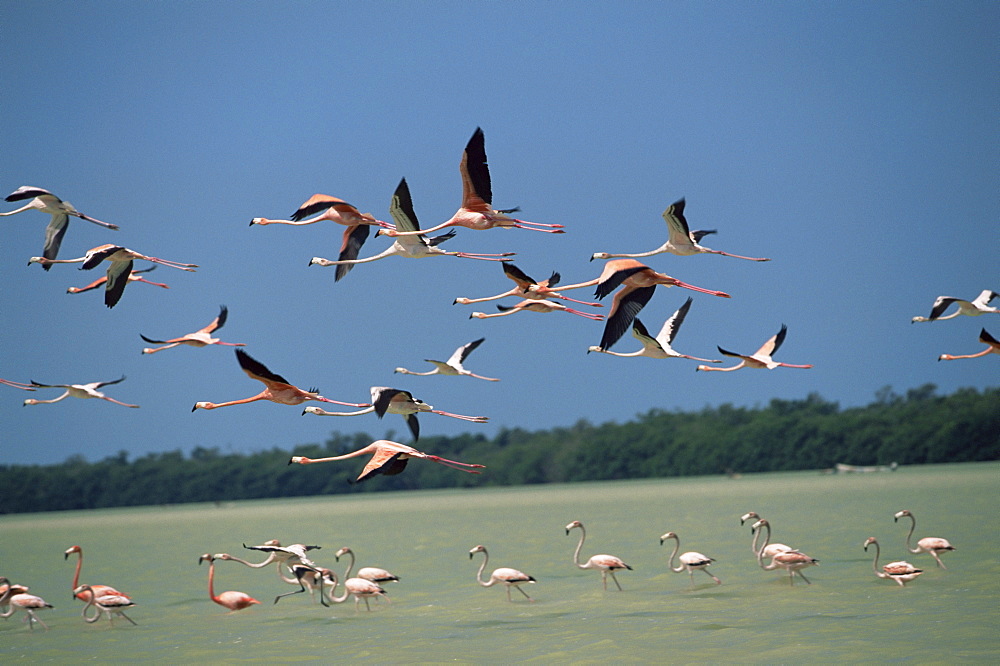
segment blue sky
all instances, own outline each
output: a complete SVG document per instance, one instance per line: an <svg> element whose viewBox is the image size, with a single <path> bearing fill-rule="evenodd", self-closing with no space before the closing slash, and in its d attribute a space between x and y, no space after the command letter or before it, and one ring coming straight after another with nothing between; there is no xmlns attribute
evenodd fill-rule
<svg viewBox="0 0 1000 666"><path fill-rule="evenodd" d="M301 408L264 403L191 413L193 402L248 398L263 387L240 372L231 348L181 348L143 357L140 335L165 339L201 328L226 303L230 318L221 335L294 383L339 400L363 402L372 384L404 388L442 410L491 417L485 426L429 415L421 418L423 436L626 421L650 409L694 410L726 403L750 406L817 393L846 407L871 403L878 388L997 386L996 358L937 363L938 354L978 352L980 327L1000 336L998 315L910 325L941 294L971 299L985 288L998 290L998 4L989 2L859 3L470 3L466 2L236 3L33 2L4 4L0 60L6 95L0 111L0 196L22 185L44 186L95 218L121 225L117 233L75 219L59 255L69 259L105 242L202 267L194 274L160 267L150 276L171 290L132 283L115 309L105 309L100 293L65 294L101 274L58 265L47 273L26 260L40 253L47 215L33 211L1 219L0 378L69 384L129 377L106 392L141 409L78 400L21 408L25 397L55 398L55 390L30 394L0 385L1 463L52 463L78 453L89 459L206 446L241 452L323 441L332 430L410 441L401 419L300 417ZM660 288L640 316L652 331L692 294L695 300L674 347L694 356L716 356L715 347L751 352L785 323L790 331L777 359L815 369L695 373L695 362L586 355L604 325L562 313L470 321L473 306L452 305L453 298L493 295L511 287L496 264L446 257L414 261L392 258L363 266L335 284L332 269L306 265L313 255L335 258L342 228L333 225L248 227L251 217L285 218L314 193L334 194L385 220L392 191L405 175L423 227L448 219L460 204L459 159L475 127L484 129L496 207L521 206L524 219L566 225L564 236L519 230L459 231L445 249L516 253L516 265L539 280L556 269L567 283L595 278L602 268L591 253L649 251L666 240L662 209L684 196L691 228L718 228L706 246L773 260L759 264L717 256L653 256L646 263L683 281L733 294L732 300ZM503 381L393 375L397 365L420 371L479 336L487 340L466 362L471 370ZM382 251L390 241L371 237L361 255ZM639 348L628 334L614 350Z"/></svg>

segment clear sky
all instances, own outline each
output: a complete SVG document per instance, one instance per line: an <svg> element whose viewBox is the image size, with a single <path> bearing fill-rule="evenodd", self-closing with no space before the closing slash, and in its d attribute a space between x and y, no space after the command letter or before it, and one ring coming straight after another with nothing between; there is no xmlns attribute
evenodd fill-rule
<svg viewBox="0 0 1000 666"><path fill-rule="evenodd" d="M24 184L47 188L95 218L121 225L117 233L74 219L59 257L74 258L105 242L202 267L194 274L160 267L150 276L171 289L133 283L112 311L99 292L67 295L104 272L25 264L41 251L47 215L33 211L1 219L0 377L23 382L79 383L128 377L106 393L141 410L93 400L21 407L27 397L53 398L54 389L31 394L0 385L0 463L52 463L80 453L90 460L204 446L243 452L322 441L334 430L411 441L400 418L300 416L301 408L262 403L191 413L193 403L254 396L262 387L240 371L231 347L179 348L143 357L140 333L160 340L199 329L226 303L230 320L219 333L295 384L344 401L365 402L372 384L404 388L441 410L491 417L485 426L429 415L420 417L424 436L626 421L650 409L693 410L728 403L749 407L816 393L845 407L869 404L886 384L900 392L932 382L942 392L999 385L997 358L936 363L938 354L979 352L981 327L1000 337L1000 315L910 325L941 294L971 299L984 289L1000 290L998 144L1000 5L994 2L625 2L263 2L4 2L0 62L5 93L0 109L0 197ZM306 265L314 255L336 258L342 226L247 226L253 216L285 218L315 192L338 196L385 220L395 184L406 176L423 227L447 220L459 206L461 152L476 126L484 128L496 207L521 206L524 219L566 225L564 236L519 230L459 231L444 249L517 253L515 264L538 280L558 270L565 284L595 278L603 267L591 253L649 251L665 241L664 207L684 196L692 229L719 229L706 246L773 260L759 264L718 256L652 256L648 265L690 283L731 293L732 300L661 287L639 317L654 331L691 294L695 300L674 347L694 356L718 357L715 345L750 353L785 323L789 334L776 360L814 364L814 369L697 373L689 360L620 359L585 351L600 340L603 324L562 313L469 320L477 306L452 305L453 298L493 295L511 287L497 264L445 257L414 261L392 258L359 267L337 284L333 269ZM446 359L457 346L485 336L466 367L503 381L393 375L393 368L430 369L424 358ZM390 239L371 237L361 256L384 250ZM613 349L631 352L639 344L627 334Z"/></svg>

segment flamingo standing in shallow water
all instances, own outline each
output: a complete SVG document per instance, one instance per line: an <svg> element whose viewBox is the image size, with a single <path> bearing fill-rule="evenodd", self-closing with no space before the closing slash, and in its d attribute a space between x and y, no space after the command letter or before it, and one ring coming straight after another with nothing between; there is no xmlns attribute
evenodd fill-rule
<svg viewBox="0 0 1000 666"><path fill-rule="evenodd" d="M209 561L208 586L209 597L216 603L227 608L231 611L235 611L244 609L254 604L260 604L261 602L243 592L235 591L227 591L215 596L214 591L214 583L215 559L221 559L221 555L213 555L205 553L199 557L199 565L204 561Z"/></svg>
<svg viewBox="0 0 1000 666"><path fill-rule="evenodd" d="M141 282L163 288L169 289L168 285L164 283L158 283L147 280L141 274L151 272L156 269L155 265L148 268L139 270L132 270L129 274L127 278L129 282ZM82 293L95 289L106 283L108 278L105 275L83 287L71 287L67 288L67 293L73 294Z"/></svg>
<svg viewBox="0 0 1000 666"><path fill-rule="evenodd" d="M955 355L943 354L939 356L938 361L943 360L952 360L974 358L985 356L991 353L1000 354L1000 342L991 335L983 327L979 337L979 341L987 345L987 348L977 353L968 355Z"/></svg>
<svg viewBox="0 0 1000 666"><path fill-rule="evenodd" d="M108 260L110 264L106 272L105 303L108 308L114 307L121 298L132 271L134 260L145 260L193 273L198 266L194 264L186 264L164 260L155 257L147 256L121 246L107 244L90 249L83 257L67 260L51 259L44 257L32 257L28 263L39 263L46 267L56 263L82 263L82 270L89 270L95 268L103 261Z"/></svg>
<svg viewBox="0 0 1000 666"><path fill-rule="evenodd" d="M302 415L309 413L321 416L355 416L375 412L380 419L387 413L399 414L403 417L414 437L414 441L419 440L419 424L416 413L427 412L476 423L484 423L488 421L488 417L482 416L469 416L445 412L434 408L421 400L414 398L410 392L388 387L371 387L372 405L360 411L352 412L331 412L312 406L307 407L303 410Z"/></svg>
<svg viewBox="0 0 1000 666"><path fill-rule="evenodd" d="M42 404L50 404L58 402L68 397L87 399L96 398L101 399L130 408L139 408L139 405L128 404L109 397L97 390L104 386L117 384L125 380L125 375L117 380L105 382L94 382L86 384L68 385L47 385L31 381L32 386L39 388L62 388L66 391L57 398L49 400L28 399L24 401L23 406Z"/></svg>
<svg viewBox="0 0 1000 666"><path fill-rule="evenodd" d="M681 326L693 300L690 296L681 307L668 318L655 338L650 335L645 327L637 317L633 320L632 335L644 346L640 350L628 353L622 353L610 351L597 346L588 347L588 352L598 352L621 357L633 357L644 356L656 359L677 358L684 358L711 363L719 363L723 361L690 356L675 351L671 345Z"/></svg>
<svg viewBox="0 0 1000 666"><path fill-rule="evenodd" d="M603 315L592 314L573 309L556 302L543 299L539 300L524 299L513 306L496 305L499 313L488 314L480 312L473 312L469 318L484 319L511 315L521 311L528 311L546 314L560 311L584 317L592 320L599 321L603 319Z"/></svg>
<svg viewBox="0 0 1000 666"><path fill-rule="evenodd" d="M692 587L694 586L693 573L696 570L700 570L711 577L717 584L721 584L721 580L709 572L706 568L716 560L695 551L689 551L681 554L679 559L680 563L679 567L674 568L673 563L674 559L678 552L680 543L678 535L672 531L661 535L660 540L661 547L665 540L671 539L675 540L675 545L668 561L668 567L672 572L681 573L686 570L689 574Z"/></svg>
<svg viewBox="0 0 1000 666"><path fill-rule="evenodd" d="M424 360L436 366L433 370L426 372L414 372L398 366L393 372L404 374L426 376L435 374L448 375L463 375L490 381L499 381L499 379L486 377L470 372L464 368L463 363L471 352L475 350L486 338L479 338L456 349L447 361Z"/></svg>
<svg viewBox="0 0 1000 666"><path fill-rule="evenodd" d="M88 623L98 622L102 615L106 615L112 627L115 614L123 617L134 625L138 624L123 612L127 609L135 605L131 599L124 595L112 593L97 594L91 585L83 585L74 589L74 597L86 599L87 603L84 607L81 614ZM87 610L94 605L98 611L91 617L87 617Z"/></svg>
<svg viewBox="0 0 1000 666"><path fill-rule="evenodd" d="M425 459L462 471L479 475L479 470L466 468L484 468L484 465L459 462L428 454L406 445L387 440L377 440L367 446L353 452L338 456L315 459L302 456L293 456L288 464L309 464L343 460L354 457L368 455L373 456L355 482L360 482L379 474L390 476L402 473L411 457Z"/></svg>
<svg viewBox="0 0 1000 666"><path fill-rule="evenodd" d="M614 254L602 252L593 254L591 260L597 259L622 258L640 258L668 252L680 256L687 256L706 253L715 254L760 262L771 260L767 258L756 258L732 254L708 248L700 245L700 241L704 236L716 233L716 230L699 230L691 232L684 214L685 200L682 198L672 204L663 212L662 216L667 225L669 236L668 241L656 249L648 252L632 254Z"/></svg>
<svg viewBox="0 0 1000 666"><path fill-rule="evenodd" d="M567 536L573 528L581 529L581 537L574 554L573 562L579 569L600 569L604 590L608 589L606 582L609 574L621 592L621 587L615 576L614 571L620 569L633 570L630 566L616 556L604 554L593 555L586 563L580 563L579 557L586 535L584 525L579 521L574 521L565 526Z"/></svg>
<svg viewBox="0 0 1000 666"><path fill-rule="evenodd" d="M912 318L910 323L948 320L962 315L971 316L977 316L989 313L1000 313L1000 307L990 307L989 303L998 297L998 293L988 289L982 291L972 302L954 297L940 296L935 300L929 317L917 316ZM958 306L955 312L947 316L941 316L953 303Z"/></svg>
<svg viewBox="0 0 1000 666"><path fill-rule="evenodd" d="M369 235L371 225L386 228L393 228L389 223L378 220L368 213L361 213L357 208L341 199L323 194L315 194L298 208L289 220L278 220L259 217L251 219L250 225L284 224L289 225L307 225L322 221L329 221L346 226L342 239L338 260L356 260L361 248ZM338 266L334 281L339 281L352 269L352 263Z"/></svg>
<svg viewBox="0 0 1000 666"><path fill-rule="evenodd" d="M757 555L758 563L763 570L773 570L780 567L788 571L790 584L794 586L794 575L798 575L808 584L812 584L801 570L809 566L817 566L820 561L796 550L782 551L772 556L772 561L767 566L763 564L764 554L770 538L770 525L766 519L760 519L751 528L755 531L763 527L767 527L767 534L763 545Z"/></svg>
<svg viewBox="0 0 1000 666"><path fill-rule="evenodd" d="M884 565L880 571L878 566L878 562L880 554L880 548L878 542L875 537L869 537L864 543L864 549L867 553L868 546L873 544L875 547L875 557L873 561L873 569L876 576L880 578L894 580L901 586L917 578L923 571L918 569L908 562L904 561L897 561Z"/></svg>
<svg viewBox="0 0 1000 666"><path fill-rule="evenodd" d="M22 207L13 211L0 213L0 216L9 216L28 210L35 209L51 215L51 219L46 229L43 257L48 260L54 260L57 256L62 241L68 227L69 216L73 216L113 230L120 229L117 225L106 223L79 212L68 202L63 201L47 190L41 188L29 186L22 186L6 197L5 201L12 202L30 199L29 203ZM43 263L44 270L49 270L50 265Z"/></svg>
<svg viewBox="0 0 1000 666"><path fill-rule="evenodd" d="M150 354L181 345L186 345L196 347L202 347L210 345L236 346L241 347L246 343L232 343L224 342L217 338L212 337L212 333L223 327L227 319L228 313L227 306L222 305L218 316L211 322L200 330L173 339L162 341L150 339L140 334L141 339L149 343L166 345L158 348L144 348L141 354Z"/></svg>
<svg viewBox="0 0 1000 666"><path fill-rule="evenodd" d="M376 583L391 582L399 582L399 577L382 568L374 567L363 567L358 570L357 577ZM355 563L355 553L348 547L341 547L335 554L335 559L339 562L340 557L346 555L350 555L350 562L344 575L345 579L349 579L352 570Z"/></svg>
<svg viewBox="0 0 1000 666"><path fill-rule="evenodd" d="M476 575L478 584L486 588L498 583L505 585L508 601L512 602L510 591L511 587L519 590L530 602L534 601L519 585L536 583L536 579L516 569L503 567L493 570L488 581L483 581L481 576L488 563L489 557L487 550L484 545L478 545L469 551L470 561L476 553L480 552L484 553L484 559Z"/></svg>
<svg viewBox="0 0 1000 666"><path fill-rule="evenodd" d="M772 359L772 355L778 351L786 336L787 326L783 324L779 332L770 338L755 352L751 355L744 355L728 351L720 347L717 347L721 354L741 359L740 363L734 366L723 368L716 368L702 365L696 366L696 371L720 371L725 372L738 370L745 367L755 369L766 369L770 370L779 367L808 369L814 367L810 364L800 365L777 362Z"/></svg>
<svg viewBox="0 0 1000 666"><path fill-rule="evenodd" d="M374 261L395 255L405 258L422 258L436 256L450 256L491 261L509 261L508 257L516 253L487 254L445 251L436 246L453 237L455 231L425 239L421 233L413 234L397 234L395 230L380 229L376 235L384 235L399 236L389 248L378 254L362 259L339 259L335 261L315 256L308 265L338 266L338 274L340 268ZM396 228L411 232L416 231L419 225L413 206L408 186L404 177L400 182L392 199L390 212L396 222Z"/></svg>
<svg viewBox="0 0 1000 666"><path fill-rule="evenodd" d="M0 618L7 618L19 611L24 612L26 616L24 621L28 623L30 630L33 631L35 621L48 630L48 626L36 616L35 611L54 607L39 596L17 591L27 587L10 584L8 578L0 576L0 586L6 585L6 589L0 597L0 607L9 606L7 611L0 613Z"/></svg>
<svg viewBox="0 0 1000 666"><path fill-rule="evenodd" d="M74 545L64 552L64 560L68 559L70 555L74 554L78 555L71 587L74 591L80 586L79 581L82 566L83 556L82 547L78 545ZM96 584L88 585L96 596L100 597L104 595L116 595L131 598L126 594L121 592L112 586ZM88 594L78 594L74 592L74 596L82 601L88 600Z"/></svg>
<svg viewBox="0 0 1000 666"><path fill-rule="evenodd" d="M391 606L391 601L383 588L376 583L360 578L350 578L345 581L345 593L339 597L334 596L339 579L335 573L328 569L320 569L320 600L325 606L329 606L328 600L333 603L344 603L350 596L354 596L356 611L359 611L359 603L362 598L365 602L367 611L371 611L368 599L376 597L384 598ZM327 581L332 581L331 590L326 594L323 589Z"/></svg>
<svg viewBox="0 0 1000 666"><path fill-rule="evenodd" d="M286 379L272 372L265 366L241 349L236 349L235 354L242 369L249 377L265 384L265 389L257 395L247 398L220 403L204 402L196 402L191 411L199 409L209 410L232 405L249 403L262 400L266 400L280 404L291 405L298 405L311 400L356 407L367 407L369 403L350 403L333 400L321 396L316 388L305 391L289 383Z"/></svg>
<svg viewBox="0 0 1000 666"><path fill-rule="evenodd" d="M916 523L914 515L908 510L902 510L894 514L894 522L898 522L899 518L908 517L911 519L911 526L906 539L906 547L908 551L914 554L925 552L931 555L935 560L940 568L947 569L940 559L938 553L941 552L956 550L947 539L936 537L925 537L918 540L916 549L910 546L910 541L915 528Z"/></svg>
<svg viewBox="0 0 1000 666"><path fill-rule="evenodd" d="M539 282L529 276L512 263L503 263L502 265L505 276L514 281L516 286L506 292L493 296L473 299L462 297L457 297L452 304L469 304L497 300L509 296L519 296L526 299L539 300L556 298L595 307L603 307L601 303L583 301L566 297L554 289L561 277L559 273L553 272L550 277Z"/></svg>
<svg viewBox="0 0 1000 666"><path fill-rule="evenodd" d="M491 180L484 145L484 135L481 128L476 128L465 149L460 165L463 188L462 205L453 217L445 222L425 230L420 230L416 227L399 231L386 231L389 236L402 236L429 233L451 226L460 226L475 230L483 230L495 227L527 229L549 233L565 233L562 229L563 225L535 223L509 217L508 213L514 212L519 209L492 210L492 197Z"/></svg>
<svg viewBox="0 0 1000 666"><path fill-rule="evenodd" d="M795 549L782 543L766 543L762 548L758 549L757 545L761 531L752 529L752 533L753 537L751 545L752 552L756 559L758 552L762 552L764 558L773 558L777 553L791 551ZM741 517L741 525L752 519L757 522L761 517L755 512L752 511L745 514ZM767 533L770 535L770 525Z"/></svg>

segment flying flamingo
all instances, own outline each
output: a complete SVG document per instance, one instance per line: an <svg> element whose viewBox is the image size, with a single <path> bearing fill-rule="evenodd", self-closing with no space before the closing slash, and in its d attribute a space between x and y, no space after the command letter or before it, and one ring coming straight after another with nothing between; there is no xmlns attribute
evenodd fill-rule
<svg viewBox="0 0 1000 666"><path fill-rule="evenodd" d="M577 300L565 296L553 289L558 283L561 277L559 273L553 272L550 277L539 282L530 277L512 263L503 263L502 265L505 276L515 282L516 286L504 293L493 296L473 299L462 297L457 297L452 304L469 304L497 300L509 296L515 296L535 300L539 300L556 298L595 307L604 307L600 303Z"/></svg>
<svg viewBox="0 0 1000 666"><path fill-rule="evenodd" d="M460 165L463 187L462 205L451 219L429 229L421 230L416 227L395 231L389 230L384 233L390 236L403 236L430 233L451 226L460 226L475 230L486 230L494 227L527 229L549 233L565 233L562 229L563 225L535 223L509 217L508 213L514 212L519 209L497 210L492 209L492 197L491 180L484 145L484 135L481 129L477 127L465 149Z"/></svg>
<svg viewBox="0 0 1000 666"><path fill-rule="evenodd" d="M911 323L935 321L941 321L954 318L960 315L975 316L990 313L1000 313L1000 307L990 307L989 303L1000 296L997 292L988 289L982 291L972 302L954 297L940 296L935 300L929 317L916 316L911 319ZM941 316L953 302L958 306L957 310L948 316Z"/></svg>
<svg viewBox="0 0 1000 666"><path fill-rule="evenodd" d="M278 575L285 583L294 584L298 581L294 577L286 576L282 569L282 565L289 569L293 564L303 563L309 566L317 566L305 555L308 551L321 548L320 546L310 546L303 544L293 544L283 548L279 540L269 540L260 546L242 546L247 549L268 552L268 557L260 563L251 563L245 560L226 553L217 554L215 557L224 561L234 561L251 568L262 568L276 561Z"/></svg>
<svg viewBox="0 0 1000 666"><path fill-rule="evenodd" d="M939 356L938 361L943 360L951 360L973 358L981 357L991 353L1000 354L1000 342L991 335L983 327L979 337L979 341L987 345L987 348L977 353L968 355L955 355L943 354Z"/></svg>
<svg viewBox="0 0 1000 666"><path fill-rule="evenodd" d="M468 416L436 410L430 405L418 399L413 398L411 392L387 387L371 387L372 405L360 411L352 412L331 412L312 406L304 408L302 415L309 413L321 416L355 416L375 412L380 419L387 413L402 415L414 437L414 441L419 440L419 424L416 413L427 412L476 423L484 423L488 421L488 417L482 416Z"/></svg>
<svg viewBox="0 0 1000 666"><path fill-rule="evenodd" d="M334 582L323 572L328 570L319 569L313 566L300 563L290 564L290 570L295 578L287 579L282 575L282 579L290 583L299 585L300 589L285 593L276 596L273 603L277 604L280 599L289 596L302 593L308 590L314 601L315 601L314 593L316 588L321 586L320 578L325 577L330 583Z"/></svg>
<svg viewBox="0 0 1000 666"><path fill-rule="evenodd" d="M672 531L665 534L660 537L660 546L668 539L674 539L676 542L668 562L668 567L672 572L681 573L686 570L689 574L691 581L691 585L694 586L693 573L696 570L700 570L711 577L719 585L722 581L709 572L707 567L716 560L698 552L690 551L681 554L679 559L680 563L679 567L674 568L673 563L674 559L678 552L680 545L679 536Z"/></svg>
<svg viewBox="0 0 1000 666"><path fill-rule="evenodd" d="M510 591L511 587L518 589L530 602L534 601L519 585L536 583L536 579L516 569L503 567L493 570L488 581L483 581L481 576L488 563L489 555L484 545L478 545L469 551L470 561L476 553L480 552L484 553L484 559L476 575L478 584L486 588L498 583L505 585L508 601L512 602Z"/></svg>
<svg viewBox="0 0 1000 666"><path fill-rule="evenodd" d="M571 289L597 285L596 296L601 300L621 285L614 297L600 345L600 349L609 349L628 329L634 319L651 298L657 285L668 287L676 286L729 299L730 294L690 285L668 275L654 271L649 267L633 259L616 259L607 262L600 276L596 279L562 288Z"/></svg>
<svg viewBox="0 0 1000 666"><path fill-rule="evenodd" d="M655 338L650 335L645 327L637 317L633 320L632 329L632 335L644 346L640 350L628 353L622 353L610 351L597 346L588 347L588 352L598 352L623 357L633 357L644 356L656 359L677 358L684 358L711 363L721 363L722 361L689 356L675 351L671 345L681 326L687 314L693 299L689 297L682 306L668 318Z"/></svg>
<svg viewBox="0 0 1000 666"><path fill-rule="evenodd" d="M13 202L31 199L28 204L18 209L0 214L0 216L8 216L32 209L51 214L51 219L46 229L43 257L49 260L54 260L57 256L62 241L68 227L69 216L77 217L107 228L115 230L120 228L116 225L106 223L79 212L68 202L63 201L50 192L42 188L27 186L22 186L6 197L4 201ZM46 271L51 267L47 264L42 264Z"/></svg>
<svg viewBox="0 0 1000 666"><path fill-rule="evenodd" d="M581 537L574 554L574 564L581 569L598 569L601 573L604 590L607 590L607 575L610 574L620 592L621 587L615 576L614 571L618 569L624 569L633 570L630 566L615 556L604 554L593 555L586 563L580 563L579 557L586 535L584 525L579 521L574 521L565 526L567 536L573 528L581 529Z"/></svg>
<svg viewBox="0 0 1000 666"><path fill-rule="evenodd" d="M940 568L947 569L939 557L938 553L948 551L957 550L947 539L936 537L925 537L918 540L916 549L910 546L910 540L915 529L916 521L914 515L908 510L902 510L894 514L894 522L898 522L899 518L908 517L911 519L911 526L906 539L906 547L909 552L916 554L923 552L929 553L935 560Z"/></svg>
<svg viewBox="0 0 1000 666"><path fill-rule="evenodd" d="M125 609L136 605L129 597L123 595L111 593L97 594L91 585L83 585L74 589L74 597L86 599L87 603L81 614L88 623L96 622L105 614L112 626L114 615L120 615L134 625L138 624L124 613ZM91 617L87 617L87 610L94 605L98 611Z"/></svg>
<svg viewBox="0 0 1000 666"><path fill-rule="evenodd" d="M265 366L241 349L236 349L235 354L242 369L249 377L265 384L265 389L260 393L252 397L220 403L204 402L196 402L191 411L199 409L209 410L232 405L249 403L264 400L286 405L298 405L311 400L356 407L367 407L369 403L350 403L333 400L319 395L318 389L312 388L307 392L289 383L286 379L272 372Z"/></svg>
<svg viewBox="0 0 1000 666"><path fill-rule="evenodd" d="M760 534L760 530L752 530L753 537L751 545L752 552L756 558L760 550L763 554L763 558L773 558L777 553L791 551L795 549L781 543L771 543L765 544L763 548L758 549L757 545ZM745 514L741 517L741 525L752 519L756 521L762 518L755 512L752 511ZM768 532L770 535L770 525Z"/></svg>
<svg viewBox="0 0 1000 666"><path fill-rule="evenodd" d="M213 555L205 553L199 557L199 565L204 561L209 561L208 590L210 598L216 603L227 608L231 611L235 611L244 609L254 604L260 604L261 602L243 592L235 591L226 591L217 596L214 594L214 575L215 559L219 558L221 559L219 555Z"/></svg>
<svg viewBox="0 0 1000 666"><path fill-rule="evenodd" d="M783 324L779 332L770 338L755 352L751 355L744 355L728 351L720 347L718 349L723 355L740 358L741 362L734 366L723 368L716 368L702 365L696 366L696 371L720 371L725 372L737 370L745 367L755 369L766 369L770 370L779 367L799 368L806 369L812 368L812 364L800 365L783 363L774 361L771 357L781 347L787 332L787 326Z"/></svg>
<svg viewBox="0 0 1000 666"><path fill-rule="evenodd" d="M213 332L223 327L227 319L228 313L227 306L222 305L218 316L210 323L198 331L186 334L180 337L164 341L153 340L140 334L141 339L149 343L166 345L158 348L146 348L142 349L142 354L150 354L181 345L187 345L195 347L202 347L210 345L245 346L245 343L233 343L223 342L217 338L211 337Z"/></svg>
<svg viewBox="0 0 1000 666"><path fill-rule="evenodd" d="M85 384L65 385L47 385L31 381L32 386L39 388L62 388L66 391L60 396L51 400L45 400L29 399L24 401L23 405L52 404L60 401L68 397L72 397L84 399L97 398L130 408L139 408L139 405L128 404L109 397L97 390L104 386L117 384L125 380L125 375L117 380L105 382L94 382Z"/></svg>
<svg viewBox="0 0 1000 666"><path fill-rule="evenodd" d="M307 225L322 221L329 221L346 226L342 239L338 260L356 260L361 248L369 235L371 225L386 228L393 228L389 223L378 220L368 213L360 213L357 208L341 199L323 194L315 194L298 208L289 220L278 220L259 217L251 219L250 225L286 224L291 225ZM334 281L338 281L350 271L353 265L346 264L338 266Z"/></svg>
<svg viewBox="0 0 1000 666"><path fill-rule="evenodd" d="M598 259L621 258L640 258L668 252L680 256L687 256L704 253L715 254L760 262L771 260L767 258L756 258L732 254L708 248L700 245L700 241L704 236L716 233L716 230L698 230L691 232L684 214L685 198L672 203L661 215L668 226L669 237L668 241L656 249L648 252L632 254L614 254L602 252L593 254L591 260Z"/></svg>
<svg viewBox="0 0 1000 666"><path fill-rule="evenodd" d="M456 376L454 375L463 375L490 381L500 381L496 378L491 378L472 373L464 368L463 363L471 352L477 348L486 338L479 338L456 349L447 361L424 360L436 366L433 370L426 372L414 372L398 366L394 372L404 374L423 376L436 374Z"/></svg>
<svg viewBox="0 0 1000 666"><path fill-rule="evenodd" d="M374 567L363 567L358 570L357 577L376 583L391 582L399 582L399 577L382 568ZM335 554L335 559L339 562L340 557L346 555L350 555L350 562L344 575L345 579L349 579L352 570L355 563L355 553L348 547L341 547Z"/></svg>
<svg viewBox="0 0 1000 666"><path fill-rule="evenodd" d="M521 311L528 311L546 314L560 311L584 317L592 320L599 321L603 319L603 315L592 314L573 309L556 302L543 299L539 300L525 299L512 306L497 305L498 313L488 314L480 312L473 312L469 318L484 319L511 315Z"/></svg>
<svg viewBox="0 0 1000 666"><path fill-rule="evenodd" d="M141 282L156 286L163 288L169 289L168 285L164 283L158 283L147 280L140 274L152 272L156 267L155 265L148 268L139 270L132 270L129 274L127 278L129 282ZM106 283L108 278L105 275L83 287L69 287L66 293L74 294L86 292L97 288Z"/></svg>
<svg viewBox="0 0 1000 666"><path fill-rule="evenodd" d="M334 261L315 256L308 265L338 266L338 274L340 268L371 262L393 255L398 255L404 258L422 258L434 256L450 256L491 261L511 261L507 258L515 253L486 254L445 251L436 246L454 236L454 230L445 234L425 239L422 232L416 233L398 234L395 230L381 229L375 235L384 235L399 236L389 248L378 254L362 259L341 259ZM390 212L396 223L396 228L415 233L419 225L406 181L404 177L397 187L390 206Z"/></svg>
<svg viewBox="0 0 1000 666"><path fill-rule="evenodd" d="M34 391L37 389L30 384L26 384L9 380L0 379L0 385L4 385L28 391Z"/></svg>
<svg viewBox="0 0 1000 666"><path fill-rule="evenodd" d="M763 564L764 553L770 539L770 525L766 519L759 519L751 528L755 531L763 527L767 527L767 534L763 545L757 555L758 563L763 570L774 570L780 567L788 571L790 584L794 586L794 575L798 575L808 584L812 584L800 570L810 566L818 566L820 561L796 550L792 550L780 552L772 556L772 562L768 565Z"/></svg>
<svg viewBox="0 0 1000 666"><path fill-rule="evenodd" d="M365 602L367 610L371 611L368 598L379 597L385 599L391 606L391 601L383 588L376 583L360 578L350 578L345 581L345 593L339 597L334 596L339 579L335 573L328 569L320 569L320 599L324 606L329 606L327 599L334 603L344 603L350 596L354 595L356 613L359 609L359 603L362 598ZM331 579L333 584L331 589L328 593L324 593L323 586Z"/></svg>
<svg viewBox="0 0 1000 666"><path fill-rule="evenodd" d="M867 552L869 545L875 544L875 557L873 563L873 569L876 576L880 578L894 580L901 586L917 578L923 571L918 569L908 562L904 561L897 561L884 565L881 572L878 566L880 551L879 544L875 537L869 537L864 543L864 550Z"/></svg>
<svg viewBox="0 0 1000 666"><path fill-rule="evenodd" d="M373 455L355 482L360 482L379 474L389 476L401 473L405 468L410 458L423 458L462 471L474 474L482 473L475 469L465 468L484 468L484 465L458 462L422 452L410 446L387 440L377 440L367 446L353 452L338 456L314 459L302 456L293 456L288 464L300 464L304 465L332 461L337 461L359 456Z"/></svg>
<svg viewBox="0 0 1000 666"><path fill-rule="evenodd" d="M71 554L78 554L73 580L71 587L74 591L80 586L79 581L83 558L82 546L75 545L64 551L64 560L68 559ZM115 595L130 598L130 596L121 592L112 586L96 584L88 585L95 595L99 597L105 595ZM88 595L74 593L74 596L82 601L87 601Z"/></svg>
<svg viewBox="0 0 1000 666"><path fill-rule="evenodd" d="M7 611L0 613L0 617L7 618L19 611L25 612L26 616L24 621L28 623L30 630L33 631L35 621L48 630L48 626L36 616L35 611L47 608L54 608L40 597L22 592L17 592L18 588L28 589L24 586L12 585L6 577L0 576L0 585L7 585L6 589L0 597L0 607L9 606Z"/></svg>
<svg viewBox="0 0 1000 666"><path fill-rule="evenodd" d="M121 246L107 244L90 249L83 257L67 260L51 259L44 257L32 257L28 263L39 263L46 267L56 263L82 263L82 270L89 270L95 268L103 261L107 260L110 264L106 272L105 305L110 308L115 306L121 298L132 271L134 259L149 261L192 273L198 266L194 264L186 264L163 260L155 257L147 256Z"/></svg>

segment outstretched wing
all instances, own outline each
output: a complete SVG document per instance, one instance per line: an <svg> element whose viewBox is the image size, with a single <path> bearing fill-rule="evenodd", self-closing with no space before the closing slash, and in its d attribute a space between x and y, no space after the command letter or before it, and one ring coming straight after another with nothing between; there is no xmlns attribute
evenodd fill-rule
<svg viewBox="0 0 1000 666"><path fill-rule="evenodd" d="M490 212L492 205L492 199L491 180L486 156L483 131L477 126L465 149L460 165L463 187L462 207L477 212Z"/></svg>
<svg viewBox="0 0 1000 666"><path fill-rule="evenodd" d="M239 363L244 372L253 379L264 382L275 382L285 384L291 386L289 382L281 376L271 372L268 368L241 349L237 349L235 352Z"/></svg>

